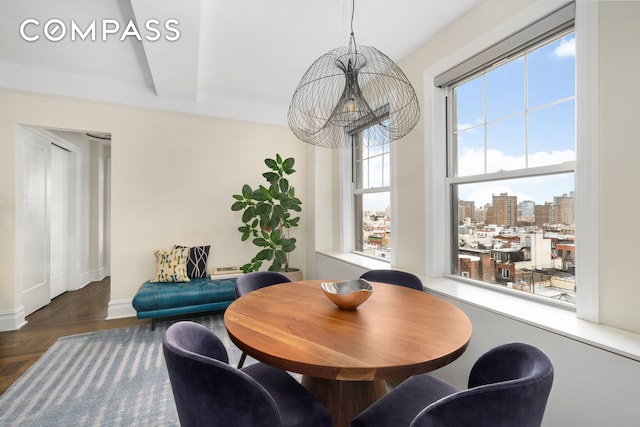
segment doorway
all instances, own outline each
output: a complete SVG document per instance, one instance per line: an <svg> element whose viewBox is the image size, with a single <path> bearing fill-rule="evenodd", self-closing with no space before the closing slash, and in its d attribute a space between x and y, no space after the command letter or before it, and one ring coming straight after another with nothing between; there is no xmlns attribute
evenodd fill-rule
<svg viewBox="0 0 640 427"><path fill-rule="evenodd" d="M22 191L18 191L16 203L18 218L17 231L21 248L18 252L18 270L22 272L17 284L21 291L25 316L50 303L52 299L66 292L80 289L89 283L102 280L109 275L110 269L107 252L110 245L110 233L104 233L108 228L110 211L109 176L110 141L95 138L88 132L43 129L24 126L22 130L21 147Z"/></svg>

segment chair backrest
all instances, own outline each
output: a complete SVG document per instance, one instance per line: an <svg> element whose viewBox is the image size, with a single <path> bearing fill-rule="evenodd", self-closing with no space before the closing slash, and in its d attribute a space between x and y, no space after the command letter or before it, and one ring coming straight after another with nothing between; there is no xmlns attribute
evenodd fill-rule
<svg viewBox="0 0 640 427"><path fill-rule="evenodd" d="M429 427L459 425L502 427L512 426L525 427L540 427L553 381L554 370L550 360L542 351L530 345L521 343L511 343L494 348L479 358L474 365L469 376L469 388L441 399L430 405L417 415L410 427Z"/></svg>
<svg viewBox="0 0 640 427"><path fill-rule="evenodd" d="M288 277L278 272L266 271L261 271L259 272L254 272L245 274L237 278L235 290L236 292L236 299L254 290L271 285L289 282L291 281Z"/></svg>
<svg viewBox="0 0 640 427"><path fill-rule="evenodd" d="M179 322L170 326L166 332L163 341L163 350L181 427L200 426L281 426L281 421L278 409L272 397L263 387L247 374L229 365L226 349L217 336L203 326L194 322Z"/></svg>
<svg viewBox="0 0 640 427"><path fill-rule="evenodd" d="M381 269L379 270L371 270L361 275L360 277L366 280L398 285L418 290L423 291L423 285L420 279L416 276L414 274L397 270Z"/></svg>

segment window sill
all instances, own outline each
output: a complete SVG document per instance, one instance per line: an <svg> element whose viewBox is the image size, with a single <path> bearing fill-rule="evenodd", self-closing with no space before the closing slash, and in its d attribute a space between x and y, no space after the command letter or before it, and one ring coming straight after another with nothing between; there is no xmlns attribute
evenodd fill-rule
<svg viewBox="0 0 640 427"><path fill-rule="evenodd" d="M352 252L351 253L330 251L315 251L318 253L338 260L358 267L370 270L377 269L391 269L389 261L382 260Z"/></svg>
<svg viewBox="0 0 640 427"><path fill-rule="evenodd" d="M608 326L590 322L577 318L574 311L561 307L534 301L524 298L447 278L430 278L418 274L427 291L448 298L551 332L619 355L640 362L640 334L630 332ZM389 263L354 254L324 251L318 253L355 266L368 269L391 269Z"/></svg>
<svg viewBox="0 0 640 427"><path fill-rule="evenodd" d="M577 318L574 311L564 308L515 296L446 278L433 279L420 276L423 283L428 291L507 317L556 334L635 360L640 362L640 334L590 322Z"/></svg>

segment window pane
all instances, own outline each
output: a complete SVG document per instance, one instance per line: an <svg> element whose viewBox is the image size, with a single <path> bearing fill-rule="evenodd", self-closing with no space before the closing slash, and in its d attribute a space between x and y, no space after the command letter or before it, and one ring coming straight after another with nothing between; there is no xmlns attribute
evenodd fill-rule
<svg viewBox="0 0 640 427"><path fill-rule="evenodd" d="M378 156L370 158L369 163L369 177L370 175L369 187L363 187L366 188L373 188L382 187L383 183L383 158L380 154Z"/></svg>
<svg viewBox="0 0 640 427"><path fill-rule="evenodd" d="M523 112L525 108L524 95L525 97L524 84L524 58L518 58L491 71L486 74L486 113L487 121L493 121L514 114Z"/></svg>
<svg viewBox="0 0 640 427"><path fill-rule="evenodd" d="M390 153L389 155L390 143L381 145L368 147L361 144L354 151L355 184L357 189L366 189L379 188L385 186L390 186Z"/></svg>
<svg viewBox="0 0 640 427"><path fill-rule="evenodd" d="M363 133L354 138L355 150L354 148L355 188L353 195L355 235L354 250L380 258L390 259L390 217L389 210L390 202L391 168L390 149L391 145L388 141L381 145L373 146L366 146L366 139L367 129Z"/></svg>
<svg viewBox="0 0 640 427"><path fill-rule="evenodd" d="M357 249L367 254L381 258L390 259L390 192L380 192L357 195L356 206L360 205L362 210L358 213L362 219L361 238L355 239L362 242L362 246Z"/></svg>
<svg viewBox="0 0 640 427"><path fill-rule="evenodd" d="M514 170L526 167L525 154L526 156L525 133L525 126L524 115L521 115L493 123L487 125L487 173L496 172L502 170Z"/></svg>
<svg viewBox="0 0 640 427"><path fill-rule="evenodd" d="M380 145L376 146L372 146L368 147L368 150L367 157L372 157L377 156L382 154L384 149L384 145Z"/></svg>
<svg viewBox="0 0 640 427"><path fill-rule="evenodd" d="M477 280L570 302L575 302L575 253L576 247L574 217L574 173L479 183L454 185L453 194L458 194L458 205L455 231L458 250L458 257L452 268L455 274Z"/></svg>
<svg viewBox="0 0 640 427"><path fill-rule="evenodd" d="M484 164L485 166L484 149L484 127L475 127L460 132L456 135L457 145L457 172L454 176L467 176L485 173Z"/></svg>
<svg viewBox="0 0 640 427"><path fill-rule="evenodd" d="M572 100L533 111L529 115L528 123L529 159L529 167L558 164L568 161L575 161L576 157L575 146L575 100Z"/></svg>
<svg viewBox="0 0 640 427"><path fill-rule="evenodd" d="M387 153L383 155L383 181L382 185L385 186L390 186L391 182L390 171L390 155L391 154Z"/></svg>
<svg viewBox="0 0 640 427"><path fill-rule="evenodd" d="M370 160L366 159L362 161L362 165L363 175L362 186L359 188L369 188L370 186L369 162L369 161Z"/></svg>
<svg viewBox="0 0 640 427"><path fill-rule="evenodd" d="M460 131L478 124L484 123L484 76L480 76L460 86L455 89L455 94L459 107L456 112L455 130Z"/></svg>
<svg viewBox="0 0 640 427"><path fill-rule="evenodd" d="M528 104L530 108L566 98L575 96L575 34L572 33L534 51L527 55L528 67Z"/></svg>
<svg viewBox="0 0 640 427"><path fill-rule="evenodd" d="M575 160L575 36L573 33L554 40L522 56L484 73L473 79L453 88L453 113L455 121L451 154L456 157L450 174L459 177L553 165ZM530 104L537 104L535 108L524 110L525 92ZM486 91L482 88L486 76Z"/></svg>

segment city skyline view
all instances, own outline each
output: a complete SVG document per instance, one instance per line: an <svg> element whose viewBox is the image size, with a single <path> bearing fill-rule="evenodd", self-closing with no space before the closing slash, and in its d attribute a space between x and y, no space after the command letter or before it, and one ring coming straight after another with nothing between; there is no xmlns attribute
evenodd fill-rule
<svg viewBox="0 0 640 427"><path fill-rule="evenodd" d="M458 185L458 200L475 201L477 208L488 204L492 204L492 196L506 193L513 196L517 196L518 202L529 200L534 201L536 205L542 205L546 202L553 202L554 197L569 195L574 192L574 173L536 177L506 180L483 183L464 184Z"/></svg>

